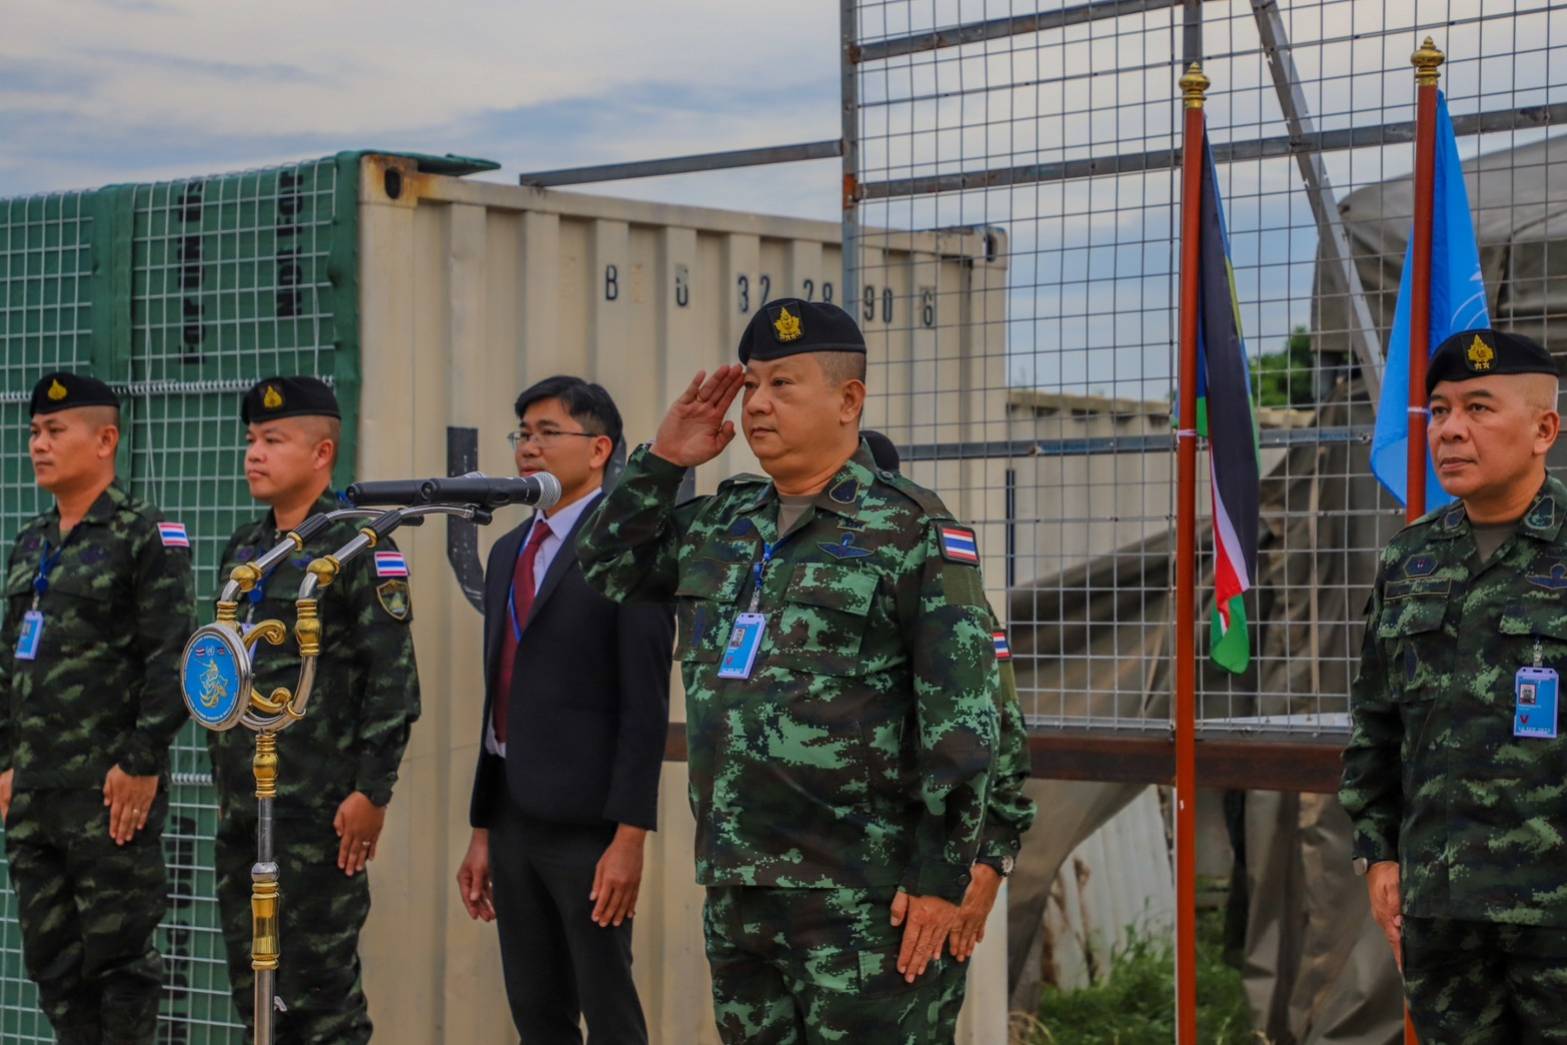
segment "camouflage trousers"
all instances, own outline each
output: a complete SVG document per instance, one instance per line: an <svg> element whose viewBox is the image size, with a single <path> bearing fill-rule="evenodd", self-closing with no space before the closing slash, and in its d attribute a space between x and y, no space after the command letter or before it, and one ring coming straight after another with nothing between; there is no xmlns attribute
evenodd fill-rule
<svg viewBox="0 0 1567 1045"><path fill-rule="evenodd" d="M368 880L364 871L349 879L337 866L339 840L327 819L320 822L290 819L275 821L274 848L280 876L280 963L275 980L277 996L287 1010L278 1012L273 1023L275 1045L362 1045L370 1040L372 1027L362 983L357 941L371 907ZM231 814L221 819L216 840L217 892L235 1004L248 1029L253 1032L254 977L251 967L251 870L256 856L255 819Z"/></svg>
<svg viewBox="0 0 1567 1045"><path fill-rule="evenodd" d="M6 849L12 885L17 894L26 973L37 984L40 1004L61 1045L149 1045L155 1040L164 966L156 946L155 931L167 908L167 874L160 840L168 809L167 789L161 786L147 825L130 843L119 847L109 835L108 812L97 789L20 791L15 794L6 822Z"/></svg>
<svg viewBox="0 0 1567 1045"><path fill-rule="evenodd" d="M823 1042L856 1045L937 1045L952 1042L967 970L948 956L935 960L912 985L895 968L903 930L890 924L891 890L709 887L704 912L704 928L719 1035L725 1045L816 1045Z"/></svg>
<svg viewBox="0 0 1567 1045"><path fill-rule="evenodd" d="M1406 994L1421 1045L1538 1045L1567 1042L1567 930L1559 927L1527 927L1475 921L1405 917L1402 943Z"/></svg>

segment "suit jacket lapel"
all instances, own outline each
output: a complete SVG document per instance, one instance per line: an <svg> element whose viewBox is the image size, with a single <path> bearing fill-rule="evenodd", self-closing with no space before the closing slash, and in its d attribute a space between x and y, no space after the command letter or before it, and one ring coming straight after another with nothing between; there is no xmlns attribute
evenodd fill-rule
<svg viewBox="0 0 1567 1045"><path fill-rule="evenodd" d="M576 536L592 511L591 507L579 515L574 525L557 550L537 593L530 611L528 622L524 624L524 633L529 623L537 616L543 605L554 592L565 573L569 571L577 560L576 549Z"/></svg>

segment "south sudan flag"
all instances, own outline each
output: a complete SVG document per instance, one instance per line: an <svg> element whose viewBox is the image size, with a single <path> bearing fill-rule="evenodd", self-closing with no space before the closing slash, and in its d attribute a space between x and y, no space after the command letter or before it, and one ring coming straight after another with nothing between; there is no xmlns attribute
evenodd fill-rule
<svg viewBox="0 0 1567 1045"><path fill-rule="evenodd" d="M1248 363L1242 334L1225 222L1211 149L1207 154L1202 183L1197 383L1197 427L1209 443L1215 554L1214 567L1215 603L1209 653L1216 664L1234 674L1246 671L1250 650L1244 599L1256 570L1259 520L1259 456Z"/></svg>

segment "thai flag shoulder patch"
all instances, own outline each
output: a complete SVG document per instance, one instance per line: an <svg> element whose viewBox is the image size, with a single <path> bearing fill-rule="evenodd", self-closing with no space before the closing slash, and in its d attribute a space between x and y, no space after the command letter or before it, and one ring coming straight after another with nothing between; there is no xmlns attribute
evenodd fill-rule
<svg viewBox="0 0 1567 1045"><path fill-rule="evenodd" d="M190 540L185 525L179 522L161 521L157 523L160 540L164 547L177 548L191 548Z"/></svg>
<svg viewBox="0 0 1567 1045"><path fill-rule="evenodd" d="M977 542L974 531L969 528L948 523L942 523L937 525L942 557L949 561L978 566L980 561L977 548Z"/></svg>
<svg viewBox="0 0 1567 1045"><path fill-rule="evenodd" d="M995 655L998 661L1009 661L1012 656L1006 632L998 630L993 634Z"/></svg>
<svg viewBox="0 0 1567 1045"><path fill-rule="evenodd" d="M409 577L409 571L404 555L399 551L375 551L374 556L374 561L377 577Z"/></svg>

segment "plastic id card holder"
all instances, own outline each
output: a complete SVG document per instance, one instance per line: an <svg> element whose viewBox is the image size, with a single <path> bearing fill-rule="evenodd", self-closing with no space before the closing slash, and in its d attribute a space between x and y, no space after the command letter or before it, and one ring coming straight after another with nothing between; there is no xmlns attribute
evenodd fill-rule
<svg viewBox="0 0 1567 1045"><path fill-rule="evenodd" d="M44 623L43 614L37 610L29 610L24 613L20 629L15 656L19 660L31 661L36 659L41 639Z"/></svg>
<svg viewBox="0 0 1567 1045"><path fill-rule="evenodd" d="M1523 667L1515 675L1515 711L1513 728L1515 737L1552 739L1558 736L1558 706L1559 684L1558 674L1554 669L1539 667Z"/></svg>
<svg viewBox="0 0 1567 1045"><path fill-rule="evenodd" d="M746 679L750 677L765 630L767 618L765 614L747 612L737 616L717 674L721 678Z"/></svg>

